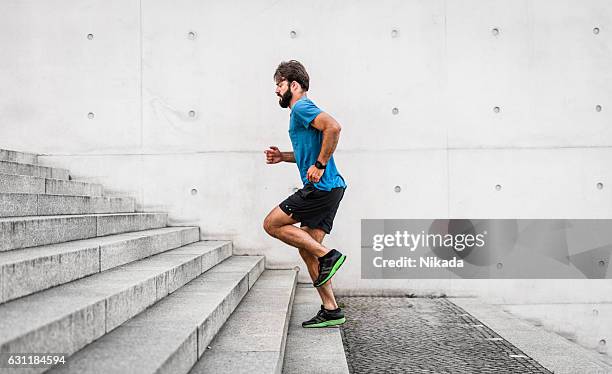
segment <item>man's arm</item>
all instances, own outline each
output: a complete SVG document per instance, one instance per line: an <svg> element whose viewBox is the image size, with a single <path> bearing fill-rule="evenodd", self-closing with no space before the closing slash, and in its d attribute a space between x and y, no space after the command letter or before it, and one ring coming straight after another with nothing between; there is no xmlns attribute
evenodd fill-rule
<svg viewBox="0 0 612 374"><path fill-rule="evenodd" d="M325 165L326 165L336 148L339 139L341 128L340 124L335 119L325 112L321 112L312 122L311 125L323 133L323 137L321 149L318 157L318 161Z"/></svg>
<svg viewBox="0 0 612 374"><path fill-rule="evenodd" d="M294 156L294 152L281 152L282 161L287 162L295 163L296 161Z"/></svg>
<svg viewBox="0 0 612 374"><path fill-rule="evenodd" d="M282 152L275 146L270 146L269 149L264 151L266 155L266 162L269 164L273 164L278 163L282 161L295 163L294 152Z"/></svg>

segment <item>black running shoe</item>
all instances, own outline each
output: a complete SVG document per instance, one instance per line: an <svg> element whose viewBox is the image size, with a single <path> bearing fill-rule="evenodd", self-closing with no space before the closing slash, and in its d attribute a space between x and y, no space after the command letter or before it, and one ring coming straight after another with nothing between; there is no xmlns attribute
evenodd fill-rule
<svg viewBox="0 0 612 374"><path fill-rule="evenodd" d="M326 310L321 304L321 308L317 315L311 319L302 323L302 327L307 328L319 328L326 327L335 326L343 324L346 320L344 315L340 308L332 311Z"/></svg>
<svg viewBox="0 0 612 374"><path fill-rule="evenodd" d="M319 275L313 283L315 287L319 287L325 284L329 280L331 279L336 272L344 262L347 257L338 251L332 248L328 253L318 259L319 263Z"/></svg>

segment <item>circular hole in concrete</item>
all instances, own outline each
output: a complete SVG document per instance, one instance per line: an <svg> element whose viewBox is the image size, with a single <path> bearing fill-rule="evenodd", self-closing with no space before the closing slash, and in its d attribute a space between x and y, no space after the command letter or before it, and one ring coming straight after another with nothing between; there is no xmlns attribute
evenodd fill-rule
<svg viewBox="0 0 612 374"><path fill-rule="evenodd" d="M502 186L499 184L498 183L495 187L496 190L498 191L502 189Z"/></svg>
<svg viewBox="0 0 612 374"><path fill-rule="evenodd" d="M599 190L603 189L603 183L599 182L598 182L596 186L598 190L599 188Z"/></svg>
<svg viewBox="0 0 612 374"><path fill-rule="evenodd" d="M399 109L396 107L395 106L392 110L392 114L395 115L397 115L399 113Z"/></svg>
<svg viewBox="0 0 612 374"><path fill-rule="evenodd" d="M89 112L87 116L89 119L93 119L95 116L93 112Z"/></svg>
<svg viewBox="0 0 612 374"><path fill-rule="evenodd" d="M399 30L395 29L394 28L391 32L392 39L393 38L397 38L399 35Z"/></svg>
<svg viewBox="0 0 612 374"><path fill-rule="evenodd" d="M498 268L496 269L502 269L503 267L503 263L497 263L496 267Z"/></svg>
<svg viewBox="0 0 612 374"><path fill-rule="evenodd" d="M494 36L498 36L499 34L499 30L498 28L494 28L492 29L492 33Z"/></svg>
<svg viewBox="0 0 612 374"><path fill-rule="evenodd" d="M500 111L500 107L496 106L493 108L494 113L499 113Z"/></svg>
<svg viewBox="0 0 612 374"><path fill-rule="evenodd" d="M600 260L599 262L598 260L598 265L601 267L605 266L605 262L604 260Z"/></svg>
<svg viewBox="0 0 612 374"><path fill-rule="evenodd" d="M87 35L87 39L92 40L94 37L95 36L91 33Z"/></svg>
<svg viewBox="0 0 612 374"><path fill-rule="evenodd" d="M394 191L397 193L401 192L401 187L398 185L397 184L394 188Z"/></svg>
<svg viewBox="0 0 612 374"><path fill-rule="evenodd" d="M593 34L597 35L598 33L599 35L600 29L598 27L594 27L596 28L593 28Z"/></svg>
<svg viewBox="0 0 612 374"><path fill-rule="evenodd" d="M605 344L607 343L605 339L601 339L599 342L599 345L603 347L603 346L607 345Z"/></svg>
<svg viewBox="0 0 612 374"><path fill-rule="evenodd" d="M194 118L196 114L196 112L192 110L188 112L189 117Z"/></svg>
<svg viewBox="0 0 612 374"><path fill-rule="evenodd" d="M194 196L198 194L198 190L194 188L190 190L190 192L192 196Z"/></svg>
<svg viewBox="0 0 612 374"><path fill-rule="evenodd" d="M596 105L595 109L597 112L601 112L602 108L602 106L600 105Z"/></svg>
<svg viewBox="0 0 612 374"><path fill-rule="evenodd" d="M187 34L188 39L192 40L196 39L196 33L192 31L188 32L188 36Z"/></svg>
<svg viewBox="0 0 612 374"><path fill-rule="evenodd" d="M292 38L296 38L297 36L297 32L295 30L291 30L290 33L290 37Z"/></svg>

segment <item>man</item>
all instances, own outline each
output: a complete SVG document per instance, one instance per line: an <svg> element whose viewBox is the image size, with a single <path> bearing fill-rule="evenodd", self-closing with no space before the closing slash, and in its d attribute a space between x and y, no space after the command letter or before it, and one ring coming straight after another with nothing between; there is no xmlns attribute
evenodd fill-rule
<svg viewBox="0 0 612 374"><path fill-rule="evenodd" d="M337 169L332 155L338 142L341 126L328 114L322 111L306 96L309 86L309 77L303 65L296 60L280 63L274 75L279 105L283 108L291 108L289 131L293 152L282 152L274 145L265 151L267 164L274 164L282 161L296 163L304 186L273 209L264 220L264 229L270 235L298 249L300 254L307 266L310 275L322 301L321 309L314 318L302 323L302 327L323 327L339 325L345 323L345 318L335 299L330 280L347 257L335 249L329 249L321 244L325 235L330 233L335 215L347 185ZM292 225L301 221L301 228Z"/></svg>

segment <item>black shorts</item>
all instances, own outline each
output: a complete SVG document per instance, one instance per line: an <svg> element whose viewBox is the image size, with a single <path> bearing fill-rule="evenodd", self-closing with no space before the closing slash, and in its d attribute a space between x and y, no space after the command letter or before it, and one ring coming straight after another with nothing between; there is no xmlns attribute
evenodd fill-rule
<svg viewBox="0 0 612 374"><path fill-rule="evenodd" d="M301 223L301 226L306 226L312 228L319 228L323 230L328 234L330 233L333 225L333 221L340 203L344 195L345 187L340 187L334 188L330 191L318 190L313 184L309 183L279 204L279 208L288 215L292 215L292 218Z"/></svg>

